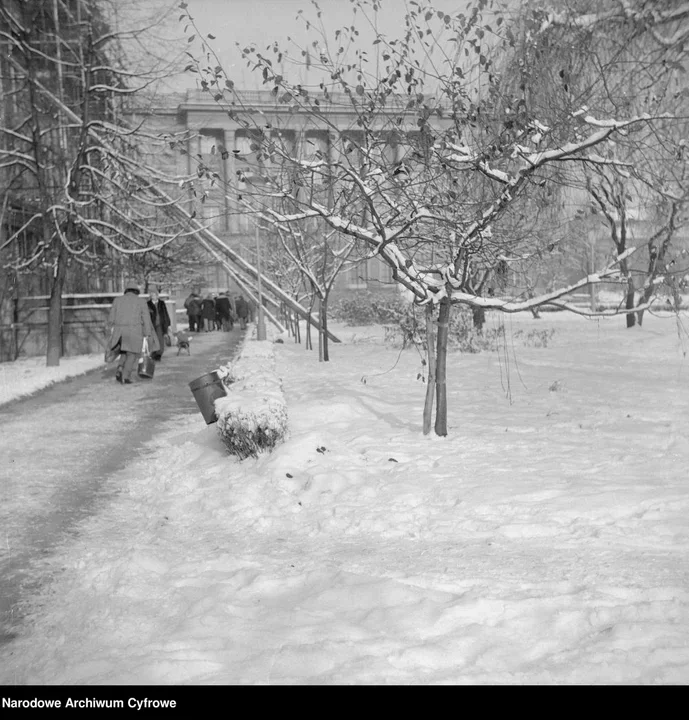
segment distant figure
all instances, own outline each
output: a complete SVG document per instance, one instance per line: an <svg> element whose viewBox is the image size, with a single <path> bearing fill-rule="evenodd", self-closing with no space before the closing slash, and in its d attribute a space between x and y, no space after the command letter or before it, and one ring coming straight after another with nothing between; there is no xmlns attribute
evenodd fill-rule
<svg viewBox="0 0 689 720"><path fill-rule="evenodd" d="M209 332L214 329L216 309L215 308L215 301L213 298L212 294L209 294L201 303L203 322L205 326L205 331Z"/></svg>
<svg viewBox="0 0 689 720"><path fill-rule="evenodd" d="M156 332L159 345L159 350L155 352L151 352L151 356L156 360L161 361L165 346L165 337L168 333L171 323L168 311L165 302L161 300L157 289L152 289L149 294L149 299L147 303L152 324Z"/></svg>
<svg viewBox="0 0 689 720"><path fill-rule="evenodd" d="M120 355L115 376L118 383L132 384L132 374L136 367L142 352L143 340L147 339L150 354L158 352L159 345L155 330L151 322L146 301L139 297L140 291L138 285L133 281L126 284L124 296L115 297L109 315L109 323L112 327L111 348L120 343Z"/></svg>
<svg viewBox="0 0 689 720"><path fill-rule="evenodd" d="M249 307L247 302L242 295L238 295L235 301L236 313L239 320L241 329L244 330L246 329L247 323L249 316Z"/></svg>
<svg viewBox="0 0 689 720"><path fill-rule="evenodd" d="M230 300L226 292L221 292L216 300L216 316L220 322L220 330L227 332L232 329L232 313Z"/></svg>
<svg viewBox="0 0 689 720"><path fill-rule="evenodd" d="M201 314L201 304L199 296L195 293L192 292L187 298L184 303L184 306L187 311L189 327L189 332L200 332L202 323Z"/></svg>
<svg viewBox="0 0 689 720"><path fill-rule="evenodd" d="M222 330L222 318L218 306L218 300L221 298L218 296L214 296L215 308L215 316L214 320L215 326L215 330L219 331Z"/></svg>

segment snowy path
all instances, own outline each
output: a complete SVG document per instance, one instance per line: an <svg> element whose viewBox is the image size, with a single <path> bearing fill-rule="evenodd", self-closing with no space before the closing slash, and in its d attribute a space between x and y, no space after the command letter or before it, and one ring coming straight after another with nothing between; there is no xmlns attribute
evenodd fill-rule
<svg viewBox="0 0 689 720"><path fill-rule="evenodd" d="M171 418L144 451L110 479L122 491L98 513L80 522L78 538L64 542L44 563L53 580L36 596L19 636L0 650L0 684L378 684L386 683L689 684L689 445L685 430L689 404L686 326L653 316L631 333L619 321L595 323L559 316L536 321L528 316L507 321L509 345L504 352L452 356L449 365L449 437L424 437L419 430L424 387L417 379L420 356L380 345L372 329L356 330L356 342L333 346L329 365L291 342L273 346L289 412L290 438L270 454L240 462L226 454L215 432L191 416ZM519 345L517 333L557 329L547 348ZM335 326L336 335L352 339L355 331Z"/></svg>
<svg viewBox="0 0 689 720"><path fill-rule="evenodd" d="M140 453L146 442L151 442L169 417L191 413L201 419L187 382L229 361L240 336L240 332L200 334L194 338L191 356L176 354L176 348L168 348L152 382L142 380L131 386L122 386L114 381L114 365L107 371L103 368L52 386L33 396L0 406L0 432L3 441L0 447L0 527L3 533L0 548L0 644L11 640L22 615L21 601L41 584L40 560L66 539L79 521L100 510L122 487L112 478Z"/></svg>

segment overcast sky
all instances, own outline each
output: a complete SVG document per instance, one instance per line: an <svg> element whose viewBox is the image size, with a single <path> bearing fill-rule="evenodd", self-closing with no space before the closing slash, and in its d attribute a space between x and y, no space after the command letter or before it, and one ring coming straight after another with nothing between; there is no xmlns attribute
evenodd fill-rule
<svg viewBox="0 0 689 720"><path fill-rule="evenodd" d="M304 16L316 21L316 11L310 0L187 0L188 8L202 35L212 34L215 38L212 45L228 75L247 90L261 88L260 76L248 70L236 47L237 42L246 45L254 43L261 49L275 41L284 47L288 46L290 38L302 47L306 45L307 36L303 22L296 17L301 9ZM351 0L320 0L319 4L323 12L322 18L331 39L335 29L352 23L353 16ZM382 0L382 8L378 15L378 29L390 37L398 36L403 29L406 0ZM187 48L182 34L185 25L178 20L180 12L176 10L172 14L171 25L179 34L177 38L183 50ZM467 5L466 0L450 0L439 4L446 12L459 12ZM179 82L179 87L196 87L196 77L189 74ZM363 31L365 24L357 20L357 28ZM315 35L309 34L309 41L316 39ZM292 50L298 57L298 53L292 44Z"/></svg>
<svg viewBox="0 0 689 720"><path fill-rule="evenodd" d="M236 48L236 43L247 44L254 43L261 49L275 41L284 47L288 46L290 37L303 47L307 38L303 20L297 18L299 10L303 10L304 16L316 21L316 12L309 0L187 0L190 12L203 34L211 33L216 38L212 43L227 72L247 88L260 86L260 77L247 69ZM352 22L352 6L349 0L321 0L322 18L331 35L336 28ZM394 34L403 27L404 0L386 0L379 16L380 29L384 32ZM186 84L193 87L195 82L191 77ZM311 41L316 37L309 35Z"/></svg>

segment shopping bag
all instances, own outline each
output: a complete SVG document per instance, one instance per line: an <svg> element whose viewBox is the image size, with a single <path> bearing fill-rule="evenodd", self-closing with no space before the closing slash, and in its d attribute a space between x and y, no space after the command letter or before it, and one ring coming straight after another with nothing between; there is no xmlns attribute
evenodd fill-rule
<svg viewBox="0 0 689 720"><path fill-rule="evenodd" d="M144 338L142 348L142 356L139 360L137 373L140 377L144 378L153 379L155 368L155 362L149 353L147 338Z"/></svg>

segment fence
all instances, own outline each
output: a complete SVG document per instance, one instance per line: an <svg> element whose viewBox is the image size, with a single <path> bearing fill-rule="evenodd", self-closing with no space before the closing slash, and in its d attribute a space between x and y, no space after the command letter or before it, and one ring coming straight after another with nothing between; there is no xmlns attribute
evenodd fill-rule
<svg viewBox="0 0 689 720"><path fill-rule="evenodd" d="M96 293L63 295L62 300L63 319L61 327L61 352L63 356L69 356L103 352L108 331L108 316L113 300L121 293L117 293ZM40 356L47 353L48 306L49 296L28 296L13 299L12 322L5 325L0 325L0 362L12 361L22 357ZM161 299L165 300L173 325L173 333L176 328L176 303L168 299L167 295L160 294Z"/></svg>

